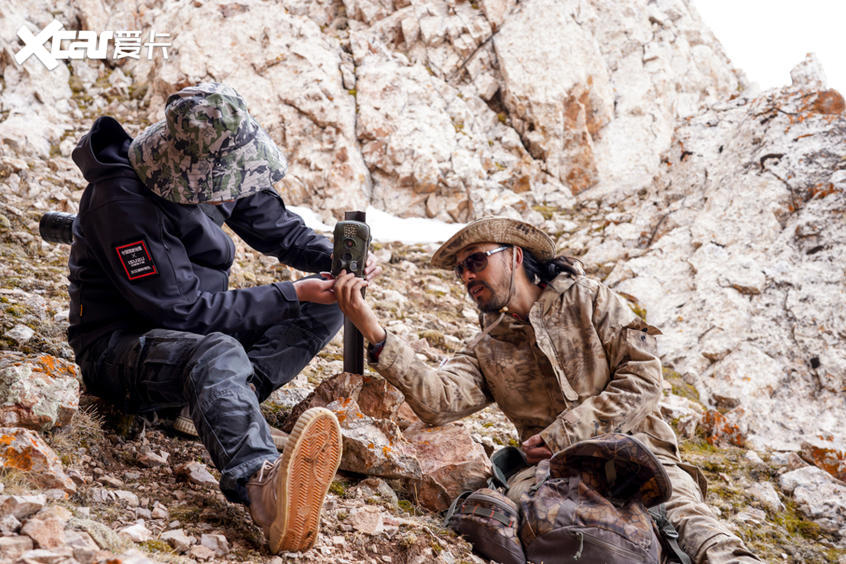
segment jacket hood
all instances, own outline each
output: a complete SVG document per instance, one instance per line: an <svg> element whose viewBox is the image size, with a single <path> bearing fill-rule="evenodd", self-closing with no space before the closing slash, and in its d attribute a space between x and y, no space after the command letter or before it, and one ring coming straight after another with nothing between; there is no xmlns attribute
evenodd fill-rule
<svg viewBox="0 0 846 564"><path fill-rule="evenodd" d="M88 182L93 183L116 174L134 173L128 158L128 150L132 139L114 117L104 116L96 120L89 131L79 141L72 153L72 159L80 169Z"/></svg>

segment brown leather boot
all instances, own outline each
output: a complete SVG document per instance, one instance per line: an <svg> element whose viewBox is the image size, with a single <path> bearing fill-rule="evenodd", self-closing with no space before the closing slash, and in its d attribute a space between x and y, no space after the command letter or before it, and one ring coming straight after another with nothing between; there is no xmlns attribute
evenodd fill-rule
<svg viewBox="0 0 846 564"><path fill-rule="evenodd" d="M272 552L309 550L316 542L322 505L330 484L340 463L342 447L340 428L336 417L331 411L320 407L307 410L300 417L290 435L284 453L273 462L265 462L262 467L247 483L251 514L256 524L262 527Z"/></svg>

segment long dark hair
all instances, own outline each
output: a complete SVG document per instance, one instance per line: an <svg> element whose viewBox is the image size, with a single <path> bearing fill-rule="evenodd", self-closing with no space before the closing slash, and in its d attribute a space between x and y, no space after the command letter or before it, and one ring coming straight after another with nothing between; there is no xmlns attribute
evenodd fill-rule
<svg viewBox="0 0 846 564"><path fill-rule="evenodd" d="M550 282L560 274L565 273L575 276L583 273L578 260L572 257L562 255L554 258L546 262L539 261L529 250L522 248L523 252L523 267L530 282L535 283L546 283Z"/></svg>

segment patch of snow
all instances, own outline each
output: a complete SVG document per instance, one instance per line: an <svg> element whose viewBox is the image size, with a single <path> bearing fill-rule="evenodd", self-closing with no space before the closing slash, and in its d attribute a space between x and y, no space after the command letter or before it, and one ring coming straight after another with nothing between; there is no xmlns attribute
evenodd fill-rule
<svg viewBox="0 0 846 564"><path fill-rule="evenodd" d="M424 243L440 243L448 239L465 225L461 223L447 223L437 220L425 218L400 218L373 207L368 207L366 211L368 224L374 241L388 242L397 241L407 244ZM318 215L308 208L296 206L287 206L287 208L302 217L307 226L319 232L331 235L334 227L323 223Z"/></svg>

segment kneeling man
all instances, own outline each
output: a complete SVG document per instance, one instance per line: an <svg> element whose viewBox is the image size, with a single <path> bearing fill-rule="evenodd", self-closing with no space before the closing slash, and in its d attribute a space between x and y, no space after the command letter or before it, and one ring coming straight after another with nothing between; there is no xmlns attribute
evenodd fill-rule
<svg viewBox="0 0 846 564"><path fill-rule="evenodd" d="M705 480L699 469L681 462L675 434L662 417L658 404L662 391L662 371L654 337L661 333L635 315L622 299L602 283L586 277L573 260L555 256L553 239L529 224L505 218L487 218L470 223L436 251L431 262L438 268L453 269L482 313L481 332L445 365L436 370L419 361L410 346L383 328L359 291L368 283L345 273L338 278L334 287L340 308L368 340L369 364L404 393L407 401L424 422L438 426L465 416L495 402L517 428L528 462L533 465L574 443L608 432L629 433L648 446L663 464L672 481L673 495L666 505L669 519L678 531L682 548L698 563L759 561L713 514L704 501ZM533 467L511 476L507 495L515 501L535 482Z"/></svg>

